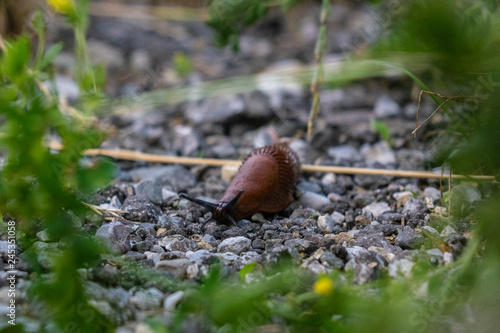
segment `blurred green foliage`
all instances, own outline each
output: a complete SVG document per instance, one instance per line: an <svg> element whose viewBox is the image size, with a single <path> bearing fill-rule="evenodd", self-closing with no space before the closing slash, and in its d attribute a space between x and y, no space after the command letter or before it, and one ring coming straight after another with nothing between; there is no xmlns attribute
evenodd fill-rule
<svg viewBox="0 0 500 333"><path fill-rule="evenodd" d="M36 233L43 229L50 241L61 241L60 251L53 255L53 264L47 272L39 262L39 252L27 250L23 256L29 265L32 276L27 300L45 303L46 318L42 321L48 325L44 331L56 331L106 332L111 328L108 319L88 304L78 269L95 265L103 249L94 239L83 233L75 217L85 215L86 209L79 200L80 195L89 194L108 183L114 172L114 166L105 160L82 162L82 153L86 149L98 146L103 139L102 133L83 118L70 116L60 104L56 91L50 89L55 85L50 63L62 49L59 43L45 51L32 52L30 40L24 36L6 42L0 60L0 114L2 121L0 145L5 162L0 174L0 209L5 217L16 220L17 232L17 245L26 251L36 240ZM41 13L36 13L34 23L40 40L38 48L44 48L44 36L40 29L45 26ZM58 152L53 152L46 146L49 134L59 139L64 148ZM80 81L93 76L93 70L82 64ZM94 85L88 95L95 95L99 90ZM33 60L32 53L38 54Z"/></svg>

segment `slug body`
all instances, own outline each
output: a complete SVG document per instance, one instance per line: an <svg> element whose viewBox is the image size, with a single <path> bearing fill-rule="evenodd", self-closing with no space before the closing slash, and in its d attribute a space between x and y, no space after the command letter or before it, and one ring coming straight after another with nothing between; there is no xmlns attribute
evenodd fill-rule
<svg viewBox="0 0 500 333"><path fill-rule="evenodd" d="M221 200L216 205L181 194L182 197L211 209L214 219L220 223L234 222L259 212L272 213L278 212L286 208L293 200L293 193L300 174L300 162L296 154L286 144L275 144L254 149L244 160L235 177L230 184Z"/></svg>

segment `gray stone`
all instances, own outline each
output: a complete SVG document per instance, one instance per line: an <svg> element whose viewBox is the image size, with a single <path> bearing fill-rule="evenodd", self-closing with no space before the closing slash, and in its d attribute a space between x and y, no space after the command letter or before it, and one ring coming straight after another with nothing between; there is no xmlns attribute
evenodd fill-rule
<svg viewBox="0 0 500 333"><path fill-rule="evenodd" d="M439 201L441 198L441 192L440 190L433 187L426 187L424 190L424 197L429 198L434 202Z"/></svg>
<svg viewBox="0 0 500 333"><path fill-rule="evenodd" d="M307 269L317 275L321 274L325 274L328 273L327 269L317 260L313 260L307 265Z"/></svg>
<svg viewBox="0 0 500 333"><path fill-rule="evenodd" d="M472 211L473 203L478 200L482 198L481 192L473 185L469 183L463 183L452 187L451 196L451 215L458 217L464 217Z"/></svg>
<svg viewBox="0 0 500 333"><path fill-rule="evenodd" d="M383 118L394 117L399 115L401 111L401 106L389 97L385 95L382 95L376 102L374 108L374 112L375 118L379 118L377 119Z"/></svg>
<svg viewBox="0 0 500 333"><path fill-rule="evenodd" d="M425 165L428 159L428 155L425 151L416 149L400 149L396 151L396 158L398 166L398 169L403 170L425 170Z"/></svg>
<svg viewBox="0 0 500 333"><path fill-rule="evenodd" d="M274 116L274 113L270 106L269 99L266 95L258 91L243 94L243 100L245 104L245 112L248 117L254 119L269 119Z"/></svg>
<svg viewBox="0 0 500 333"><path fill-rule="evenodd" d="M181 156L189 156L193 157L198 155L198 154L202 148L203 144L201 135L197 131L191 127L182 125L178 125L174 127L173 149L175 152L179 152Z"/></svg>
<svg viewBox="0 0 500 333"><path fill-rule="evenodd" d="M345 162L352 163L361 160L361 155L358 150L358 149L353 146L349 145L342 145L334 147L329 147L327 151L328 156L333 158L335 164L340 164L338 163Z"/></svg>
<svg viewBox="0 0 500 333"><path fill-rule="evenodd" d="M133 50L130 56L130 62L131 68L132 70L141 71L147 71L151 66L151 59L147 50L143 49L137 49Z"/></svg>
<svg viewBox="0 0 500 333"><path fill-rule="evenodd" d="M128 177L137 181L150 179L157 182L158 186L165 187L170 190L177 192L190 189L196 184L196 178L193 173L192 173L184 167L180 165L169 165L165 166L160 166L146 167L133 169L124 174Z"/></svg>
<svg viewBox="0 0 500 333"><path fill-rule="evenodd" d="M228 122L238 116L243 114L245 110L245 104L241 96L229 95L223 95L219 96L208 98L198 102L191 102L186 105L185 117L195 124L197 125L206 124L223 124Z"/></svg>
<svg viewBox="0 0 500 333"><path fill-rule="evenodd" d="M184 292L182 291L178 291L169 295L164 299L163 303L163 307L166 311L173 312L174 312L177 305L183 298L184 296Z"/></svg>
<svg viewBox="0 0 500 333"><path fill-rule="evenodd" d="M429 226L423 226L422 229L428 232L435 237L440 238L440 234L439 233L436 229Z"/></svg>
<svg viewBox="0 0 500 333"><path fill-rule="evenodd" d="M150 289L136 291L130 298L129 302L134 305L141 310L156 310L160 308L162 304L163 298L164 296L162 292L156 288L148 288Z"/></svg>
<svg viewBox="0 0 500 333"><path fill-rule="evenodd" d="M79 88L77 83L69 76L56 74L55 77L55 85L58 95L61 100L72 101L76 101L79 96ZM44 85L48 88L50 88L50 82L44 82Z"/></svg>
<svg viewBox="0 0 500 333"><path fill-rule="evenodd" d="M134 186L136 194L139 195L145 196L152 202L157 205L161 205L163 202L162 189L154 180L148 179L146 180L142 180Z"/></svg>
<svg viewBox="0 0 500 333"><path fill-rule="evenodd" d="M27 250L31 253L36 254L37 262L45 269L52 269L54 266L54 260L56 256L60 253L57 243L52 243L36 242Z"/></svg>
<svg viewBox="0 0 500 333"><path fill-rule="evenodd" d="M3 258L4 261L7 261L9 252L9 242L7 241L0 241L0 257Z"/></svg>
<svg viewBox="0 0 500 333"><path fill-rule="evenodd" d="M91 39L87 41L87 46L89 54L89 57L94 65L102 65L106 68L117 68L123 66L125 63L123 52L119 49L114 47L107 43L102 42L98 40Z"/></svg>
<svg viewBox="0 0 500 333"><path fill-rule="evenodd" d="M164 228L168 230L183 230L185 226L185 222L184 219L178 216L173 216L161 215L158 220L159 227Z"/></svg>
<svg viewBox="0 0 500 333"><path fill-rule="evenodd" d="M320 230L325 233L332 233L332 232L334 229L335 223L332 217L328 214L318 217L317 223Z"/></svg>
<svg viewBox="0 0 500 333"><path fill-rule="evenodd" d="M407 217L411 217L417 214L424 214L428 211L427 207L424 202L420 199L412 197L410 197L406 202L403 209L402 213Z"/></svg>
<svg viewBox="0 0 500 333"><path fill-rule="evenodd" d="M216 255L223 264L227 266L232 265L235 263L238 258L238 255L232 252L227 252L223 253L217 253Z"/></svg>
<svg viewBox="0 0 500 333"><path fill-rule="evenodd" d="M302 206L311 208L315 210L319 211L325 206L331 203L329 199L325 196L320 194L308 191L307 191L303 193L302 194L299 199L299 202Z"/></svg>
<svg viewBox="0 0 500 333"><path fill-rule="evenodd" d="M362 209L362 214L367 217L373 219L378 217L383 213L387 211L388 211L392 210L387 202L373 202L367 206Z"/></svg>
<svg viewBox="0 0 500 333"><path fill-rule="evenodd" d="M188 267L191 263L190 260L181 258L181 259L162 260L155 264L155 269L166 272L178 279L182 279L186 277Z"/></svg>
<svg viewBox="0 0 500 333"><path fill-rule="evenodd" d="M334 211L331 215L332 218L335 224L340 225L342 225L345 220L345 215L340 213L336 211Z"/></svg>
<svg viewBox="0 0 500 333"><path fill-rule="evenodd" d="M304 239L291 239L286 241L285 241L284 245L289 248L295 248L300 252L306 251L310 248L311 244L310 242Z"/></svg>
<svg viewBox="0 0 500 333"><path fill-rule="evenodd" d="M392 165L396 163L396 159L394 151L390 147L386 141L381 141L371 145L367 143L361 145L360 152L363 157L368 164L379 163L385 165Z"/></svg>
<svg viewBox="0 0 500 333"><path fill-rule="evenodd" d="M374 194L370 191L366 191L358 194L353 198L352 203L353 204L355 208L362 208L372 203L375 199Z"/></svg>
<svg viewBox="0 0 500 333"><path fill-rule="evenodd" d="M212 235L208 234L204 234L202 238L202 240L212 245L212 246L216 244L217 242L216 238Z"/></svg>
<svg viewBox="0 0 500 333"><path fill-rule="evenodd" d="M199 248L196 242L181 235L173 235L165 237L158 242L159 245L164 247L168 251L179 251L184 252L191 251L195 251Z"/></svg>
<svg viewBox="0 0 500 333"><path fill-rule="evenodd" d="M442 231L440 234L441 238L445 240L452 236L457 234L456 230L454 229L449 225L447 225Z"/></svg>
<svg viewBox="0 0 500 333"><path fill-rule="evenodd" d="M163 187L161 192L162 202L167 204L171 204L173 201L177 201L179 198L178 194L176 192L172 191L165 187Z"/></svg>
<svg viewBox="0 0 500 333"><path fill-rule="evenodd" d="M376 270L368 264L360 263L353 259L351 259L346 263L345 268L346 271L353 271L354 275L354 282L357 284L363 284L376 278L377 274Z"/></svg>
<svg viewBox="0 0 500 333"><path fill-rule="evenodd" d="M422 236L416 233L414 229L408 226L405 226L404 228L399 231L398 236L397 236L395 241L395 245L400 247L404 250L406 249L410 249L414 248L419 245L422 241Z"/></svg>
<svg viewBox="0 0 500 333"><path fill-rule="evenodd" d="M187 252L186 257L193 263L195 263L199 265L206 264L210 263L213 260L214 254L213 254L206 250L197 250L199 251L191 252Z"/></svg>
<svg viewBox="0 0 500 333"><path fill-rule="evenodd" d="M237 254L239 254L250 249L251 241L250 239L246 238L247 237L237 236L239 237L234 237L228 238L221 242L219 246L218 247L218 252L231 252Z"/></svg>
<svg viewBox="0 0 500 333"><path fill-rule="evenodd" d="M251 263L257 262L258 263L262 261L262 256L256 252L252 251L248 251L241 254L236 261L236 269L240 269L247 265Z"/></svg>
<svg viewBox="0 0 500 333"><path fill-rule="evenodd" d="M411 272L413 268L414 264L412 261L403 258L403 259L396 260L392 262L388 265L388 272L389 276L395 278L399 276L403 276L407 278L411 277Z"/></svg>
<svg viewBox="0 0 500 333"><path fill-rule="evenodd" d="M330 251L324 251L320 258L320 262L325 266L327 267L336 268L340 269L344 267L344 264L342 260Z"/></svg>
<svg viewBox="0 0 500 333"><path fill-rule="evenodd" d="M96 237L99 239L111 249L114 251L121 253L125 253L131 250L130 235L130 230L124 225L117 221L115 221L108 224L101 226L96 233Z"/></svg>
<svg viewBox="0 0 500 333"><path fill-rule="evenodd" d="M127 211L123 216L129 220L135 221L150 222L157 222L158 218L161 213L161 209L153 203L151 201L148 197L141 195L135 195L127 197L123 204L122 210ZM161 197L161 191L160 193L160 199Z"/></svg>

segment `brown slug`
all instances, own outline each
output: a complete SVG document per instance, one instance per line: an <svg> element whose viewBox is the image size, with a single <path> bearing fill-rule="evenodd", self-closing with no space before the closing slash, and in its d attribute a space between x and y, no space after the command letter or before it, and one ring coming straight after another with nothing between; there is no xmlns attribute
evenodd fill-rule
<svg viewBox="0 0 500 333"><path fill-rule="evenodd" d="M210 209L213 217L217 222L226 224L230 222L234 224L239 220L259 212L270 213L276 213L286 208L293 200L293 193L300 174L300 162L297 154L285 144L275 144L254 149L243 161L235 177L229 185L224 195L217 204L189 197L183 193L179 196Z"/></svg>

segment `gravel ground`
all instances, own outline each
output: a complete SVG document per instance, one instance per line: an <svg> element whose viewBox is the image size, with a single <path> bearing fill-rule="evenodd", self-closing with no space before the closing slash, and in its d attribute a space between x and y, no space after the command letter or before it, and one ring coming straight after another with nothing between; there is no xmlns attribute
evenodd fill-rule
<svg viewBox="0 0 500 333"><path fill-rule="evenodd" d="M290 258L297 265L316 274L337 270L354 273L354 282L360 284L376 279L383 270L393 277L410 274L415 258L426 258L435 265L443 265L459 256L466 243L468 229L436 228L428 226L430 215L440 215L441 192L437 181L361 175L354 176L329 173L302 173L291 206L276 214L257 214L234 225L218 225L207 210L179 197L180 192L214 202L221 197L234 170L214 167L173 165L154 165L138 162L118 161L120 171L112 185L95 196L91 203L107 208L124 210L121 216L97 223L85 220L82 227L92 232L113 250L146 266L183 280L200 281L215 261L224 264L224 274L233 274L249 263L272 265L282 258ZM265 90L231 96L223 96L135 113L105 117L102 122L117 130L101 145L106 148L120 148L171 155L242 159L255 147L271 144L284 137L290 138L290 146L305 164L314 164L411 170L430 170L430 145L424 139L434 125L423 129L416 140L411 136L417 110L411 82L401 76L360 81L347 87L321 91L322 108L313 142L306 142L303 134L311 101L307 86L284 87L271 92ZM110 96L132 95L145 91L258 72L281 66L311 63L318 22L319 3L310 3L287 18L275 12L266 21L243 33L239 55L211 45L211 31L201 22L148 22L109 18L93 18L89 35L91 59L108 67L108 92ZM94 305L120 327L119 332L139 332L142 320L153 310L171 309L182 299L182 292L169 293L145 286L127 287L111 283L121 272L108 262L88 272L87 291ZM329 38L329 55L338 55L350 48L364 46L355 43L361 31L377 19L370 6L340 0L333 5ZM62 92L71 100L77 93L63 70L71 66L73 59L69 50L58 57L56 63L61 69ZM172 68L175 52L183 52L191 61L195 70L187 77L179 77ZM46 241L42 230L34 246L45 265L44 256L57 248L59 244ZM391 131L389 143L382 140L369 123L374 119L385 122ZM54 24L49 34L53 40L69 40L68 29ZM20 263L19 287L22 291L28 274ZM472 202L482 196L480 190L465 188ZM0 250L4 261L7 253L7 241L0 241ZM432 110L432 105L424 105L422 118ZM432 242L425 234L433 235L438 242ZM296 25L294 15L302 18ZM0 294L5 293L7 286L3 285ZM371 42L368 34L364 42Z"/></svg>

